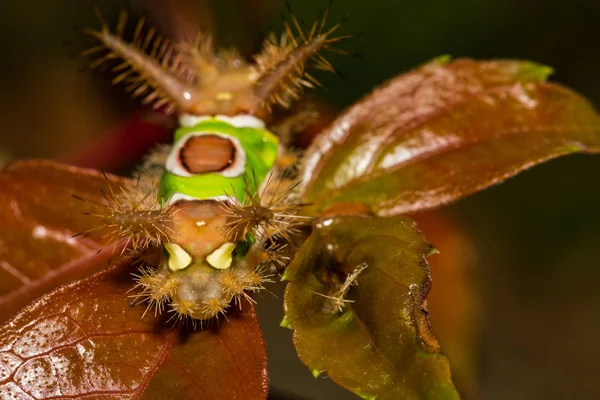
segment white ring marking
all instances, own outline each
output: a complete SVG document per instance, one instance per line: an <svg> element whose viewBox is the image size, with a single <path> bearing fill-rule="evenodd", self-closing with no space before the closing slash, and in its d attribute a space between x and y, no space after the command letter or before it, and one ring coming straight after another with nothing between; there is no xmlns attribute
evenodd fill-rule
<svg viewBox="0 0 600 400"><path fill-rule="evenodd" d="M262 120L254 116L247 114L243 114L231 117L225 115L203 116L197 116L189 114L182 114L179 118L180 125L184 127L193 127L202 121L214 119L227 123L238 128L251 128L264 129L266 125Z"/></svg>

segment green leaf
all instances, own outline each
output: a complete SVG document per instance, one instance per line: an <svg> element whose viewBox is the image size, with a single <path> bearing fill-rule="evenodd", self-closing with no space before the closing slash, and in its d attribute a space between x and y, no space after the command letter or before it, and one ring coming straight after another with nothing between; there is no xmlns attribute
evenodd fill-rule
<svg viewBox="0 0 600 400"><path fill-rule="evenodd" d="M326 371L332 380L365 398L390 399L454 399L458 397L450 376L448 360L439 351L439 346L430 331L425 299L430 287L429 269L425 257L433 252L431 245L425 241L411 220L403 217L377 217L343 216L320 220L287 269L286 274L289 281L285 296L285 325L294 329L294 342L299 356L315 376ZM332 300L323 296L332 296L350 274L364 262L367 266L346 294L342 313L332 307Z"/></svg>
<svg viewBox="0 0 600 400"><path fill-rule="evenodd" d="M310 212L316 214L336 203L354 202L368 204L377 215L394 215L438 207L498 183L536 164L558 156L575 152L600 153L600 117L585 98L562 86L544 81L552 71L549 67L525 61L477 61L462 59L448 63L446 58L441 58L392 80L349 109L316 139L307 152L301 187L305 201L314 204Z"/></svg>

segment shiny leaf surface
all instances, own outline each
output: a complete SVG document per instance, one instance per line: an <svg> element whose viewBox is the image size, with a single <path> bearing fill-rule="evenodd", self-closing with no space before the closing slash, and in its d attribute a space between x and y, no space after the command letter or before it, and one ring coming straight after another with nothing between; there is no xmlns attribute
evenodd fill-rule
<svg viewBox="0 0 600 400"><path fill-rule="evenodd" d="M424 301L430 286L429 271L425 257L433 251L431 245L425 241L410 219L399 217L387 217L342 216L324 219L319 222L286 271L285 277L289 282L285 296L286 325L294 330L294 343L301 360L316 374L326 371L335 382L366 398L389 399L453 399L458 397L450 377L448 361L439 351L439 347L429 330L428 314ZM345 280L338 277L348 275L363 262L369 266L358 276L357 285L350 287L342 312L331 312L330 300L322 295L330 295L332 284Z"/></svg>
<svg viewBox="0 0 600 400"><path fill-rule="evenodd" d="M2 192L0 199L0 301L0 323L4 322L31 301L61 285L90 275L107 267L110 258L114 255L113 250L108 248L98 254L102 246L98 238L75 239L73 235L94 228L98 221L82 214L91 211L91 204L101 202L103 198L101 189L107 190L109 184L116 186L124 181L109 175L105 178L100 172L72 167L48 161L28 161L13 164L0 171L0 185ZM73 195L86 199L86 201L77 200Z"/></svg>
<svg viewBox="0 0 600 400"><path fill-rule="evenodd" d="M316 214L334 203L347 202L368 203L377 215L393 215L433 208L448 203L502 181L533 165L558 156L575 152L600 152L600 117L584 98L564 87L544 81L551 69L533 63L521 61L490 61L480 62L464 59L449 62L443 57L390 81L342 114L308 149L302 182L305 200L314 204L312 212Z"/></svg>
<svg viewBox="0 0 600 400"><path fill-rule="evenodd" d="M132 285L130 264L121 264L89 278L64 286L32 303L0 329L0 399L73 399L264 399L267 392L266 361L263 342L253 307L245 302L241 310L228 313L228 320L196 332L182 328L174 328L165 323L164 319L146 315L143 319L144 306L130 306L127 296Z"/></svg>

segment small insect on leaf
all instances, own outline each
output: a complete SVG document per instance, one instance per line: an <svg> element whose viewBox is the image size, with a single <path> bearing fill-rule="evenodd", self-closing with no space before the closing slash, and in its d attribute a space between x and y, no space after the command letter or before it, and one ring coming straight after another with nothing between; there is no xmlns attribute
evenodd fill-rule
<svg viewBox="0 0 600 400"><path fill-rule="evenodd" d="M346 277L344 282L340 285L338 289L334 289L333 293L328 295L327 294L315 293L329 300L323 304L322 312L329 314L338 312L341 313L344 311L344 306L355 301L347 299L345 297L351 286L357 284L357 279L362 272L369 266L365 263L362 263L356 267L353 272Z"/></svg>

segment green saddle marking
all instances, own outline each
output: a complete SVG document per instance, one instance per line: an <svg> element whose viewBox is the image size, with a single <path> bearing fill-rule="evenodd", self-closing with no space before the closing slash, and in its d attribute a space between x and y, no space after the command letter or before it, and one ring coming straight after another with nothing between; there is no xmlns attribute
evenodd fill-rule
<svg viewBox="0 0 600 400"><path fill-rule="evenodd" d="M266 129L250 128L245 127L241 128L235 127L225 122L215 119L208 119L200 122L192 127L181 127L174 134L174 146L188 134L197 132L208 133L214 133L238 139L246 154L246 160L245 171L249 184L256 190L265 179L272 168L277 156L279 141L277 137ZM201 199L206 199L227 194L237 196L238 200L242 203L246 188L243 174L237 177L230 178L214 173L210 173L187 177L178 176L165 169L161 178L159 190L161 202L166 202L173 194L178 193Z"/></svg>

